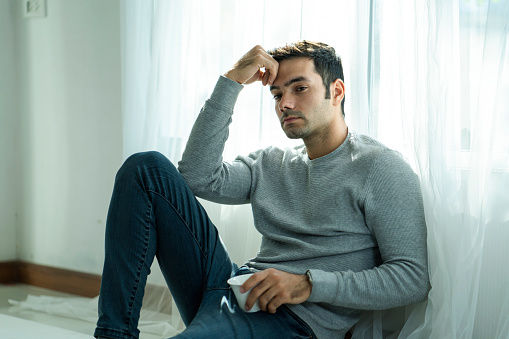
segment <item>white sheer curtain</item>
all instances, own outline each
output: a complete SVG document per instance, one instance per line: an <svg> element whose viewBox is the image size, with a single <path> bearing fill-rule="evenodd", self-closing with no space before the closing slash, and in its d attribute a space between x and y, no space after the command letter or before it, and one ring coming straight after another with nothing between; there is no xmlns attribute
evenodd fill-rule
<svg viewBox="0 0 509 339"><path fill-rule="evenodd" d="M506 261L509 256L509 151L509 53L509 0L349 1L241 1L227 0L189 1L127 0L122 3L123 63L124 157L141 150L159 150L175 162L179 160L189 132L201 106L211 92L218 76L223 73L244 53L256 44L271 48L300 39L319 40L333 45L342 56L345 70L347 122L352 130L373 136L405 155L420 176L428 226L428 242L432 287L428 303L386 312L367 313L355 331L355 337L367 338L387 336L405 338L509 338L509 273ZM226 159L272 144L289 145L277 122L268 89L252 84L244 89L238 102L225 153ZM254 229L249 206L221 206L204 202L234 260L241 262L255 254L259 243L259 235ZM158 274L151 278L153 283L164 284Z"/></svg>
<svg viewBox="0 0 509 339"><path fill-rule="evenodd" d="M377 102L370 107L371 133L376 133L380 140L404 153L412 162L421 178L428 226L428 242L432 288L427 305L406 309L408 320L399 337L426 338L509 338L509 274L505 268L509 250L505 244L509 239L509 141L506 131L509 127L509 52L507 44L509 40L509 1L454 1L407 1L373 2L372 14L373 38L371 45L375 58L371 87ZM374 317L380 327L381 321L389 312L377 312Z"/></svg>

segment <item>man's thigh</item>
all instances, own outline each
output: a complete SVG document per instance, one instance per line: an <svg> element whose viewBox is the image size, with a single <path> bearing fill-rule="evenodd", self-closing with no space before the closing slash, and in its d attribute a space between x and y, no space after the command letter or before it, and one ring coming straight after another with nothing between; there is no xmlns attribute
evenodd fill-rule
<svg viewBox="0 0 509 339"><path fill-rule="evenodd" d="M270 338L316 338L309 326L306 324L285 306L280 307L275 314L266 313L262 311L254 313L247 313L241 310L237 304L234 294L230 289L217 289L206 291L200 308L196 316L184 332L174 338L261 338L265 339Z"/></svg>

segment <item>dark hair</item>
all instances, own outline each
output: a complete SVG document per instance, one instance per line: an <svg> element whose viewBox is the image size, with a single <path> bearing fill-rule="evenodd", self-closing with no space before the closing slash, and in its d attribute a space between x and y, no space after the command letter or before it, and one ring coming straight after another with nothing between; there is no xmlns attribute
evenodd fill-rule
<svg viewBox="0 0 509 339"><path fill-rule="evenodd" d="M325 96L326 100L330 98L330 84L334 82L337 79L341 79L344 83L344 77L341 59L338 54L337 56L334 48L326 44L319 42L315 42L303 40L281 47L268 51L269 54L278 62L285 60L302 57L313 60L316 72L321 76L326 90ZM345 115L344 106L345 97L343 99L341 105L343 116Z"/></svg>

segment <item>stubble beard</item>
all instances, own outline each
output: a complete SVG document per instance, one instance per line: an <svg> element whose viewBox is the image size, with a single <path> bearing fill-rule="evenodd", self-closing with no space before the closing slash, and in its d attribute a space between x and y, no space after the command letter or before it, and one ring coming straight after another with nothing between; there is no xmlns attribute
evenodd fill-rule
<svg viewBox="0 0 509 339"><path fill-rule="evenodd" d="M292 128L285 130L284 131L286 135L289 139L302 139L307 137L308 136L308 132L306 128L304 127L300 127L302 128Z"/></svg>
<svg viewBox="0 0 509 339"><path fill-rule="evenodd" d="M288 138L293 139L300 139L306 137L309 132L306 125L299 127L295 126L291 126L296 123L290 123L285 130L283 119L289 116L294 116L300 118L299 121L306 123L306 120L303 113L299 111L293 111L289 110L284 113L280 119L281 121L281 126L284 132Z"/></svg>

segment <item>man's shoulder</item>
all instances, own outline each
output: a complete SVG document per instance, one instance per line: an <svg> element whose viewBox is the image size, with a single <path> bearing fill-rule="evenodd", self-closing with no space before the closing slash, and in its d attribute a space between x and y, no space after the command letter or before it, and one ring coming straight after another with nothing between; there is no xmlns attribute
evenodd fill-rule
<svg viewBox="0 0 509 339"><path fill-rule="evenodd" d="M357 155L357 157L369 158L369 159L373 160L383 153L388 152L395 152L389 148L379 141L369 136L361 134L354 133L350 133L348 142L352 155Z"/></svg>
<svg viewBox="0 0 509 339"><path fill-rule="evenodd" d="M349 142L354 145L360 148L363 148L369 151L378 151L386 149L389 149L385 145L376 139L367 135L355 133L356 132L351 132L349 135Z"/></svg>
<svg viewBox="0 0 509 339"><path fill-rule="evenodd" d="M390 148L381 142L367 135L351 133L349 142L353 158L357 154L357 158L361 158L374 164L375 163L382 164L382 166L392 166L396 164L404 166L409 166L407 161L399 151Z"/></svg>

